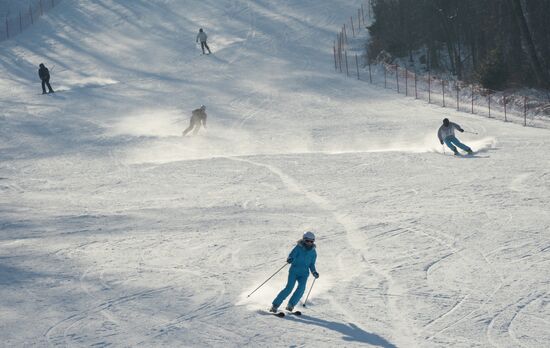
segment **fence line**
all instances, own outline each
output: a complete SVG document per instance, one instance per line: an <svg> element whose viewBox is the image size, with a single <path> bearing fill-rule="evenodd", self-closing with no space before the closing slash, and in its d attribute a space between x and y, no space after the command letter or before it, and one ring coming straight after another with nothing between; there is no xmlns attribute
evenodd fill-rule
<svg viewBox="0 0 550 348"><path fill-rule="evenodd" d="M32 25L42 16L61 2L61 0L33 0L35 2L29 5L28 9L19 10L18 14L11 16L7 16L2 19L2 23L0 23L0 42L10 39L19 34Z"/></svg>
<svg viewBox="0 0 550 348"><path fill-rule="evenodd" d="M356 54L357 79L376 85L395 90L399 94L424 100L431 104L439 105L445 108L453 108L460 111L501 120L507 122L521 123L526 126L549 128L550 124L550 103L536 98L517 94L508 94L456 80L439 78L432 75L429 70L425 75L394 64L383 63L371 65L367 54L362 54L360 64ZM334 61L335 71L344 64L346 68L346 76L350 76L348 69L348 42L344 25L334 44ZM370 19L371 11L371 2L368 0L366 5L367 10L362 6L358 9L356 23L362 23L364 29L366 25L365 11ZM361 24L355 28L351 25L358 33L361 29ZM360 74L359 66L368 73ZM351 16L350 24L355 20Z"/></svg>

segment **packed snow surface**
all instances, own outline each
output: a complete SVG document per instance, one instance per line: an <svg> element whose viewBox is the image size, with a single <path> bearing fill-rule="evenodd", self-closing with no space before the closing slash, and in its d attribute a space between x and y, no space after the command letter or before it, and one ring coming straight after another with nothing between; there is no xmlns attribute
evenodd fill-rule
<svg viewBox="0 0 550 348"><path fill-rule="evenodd" d="M443 109L334 73L331 47L337 32L362 3L355 0L131 0L65 0L25 33L0 44L0 335L3 346L138 347L246 347L275 346L306 347L369 346L392 347L550 347L550 132ZM251 296L246 296L284 264L288 253L306 229L316 232L319 278L315 283L302 317L275 318L264 311L286 282L287 267ZM440 145L435 133L445 116L469 132L457 136L477 152L474 156L454 157ZM208 129L184 138L180 134L189 124L190 111L205 103ZM39 62L50 68L55 94L42 96L37 74ZM200 26L206 31L213 54L203 56L194 40Z"/></svg>

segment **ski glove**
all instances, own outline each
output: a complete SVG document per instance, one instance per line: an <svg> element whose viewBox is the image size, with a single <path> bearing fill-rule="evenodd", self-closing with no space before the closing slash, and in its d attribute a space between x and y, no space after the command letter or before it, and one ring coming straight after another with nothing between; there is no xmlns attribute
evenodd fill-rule
<svg viewBox="0 0 550 348"><path fill-rule="evenodd" d="M316 279L319 278L319 273L318 272L314 272L312 273L313 275Z"/></svg>
<svg viewBox="0 0 550 348"><path fill-rule="evenodd" d="M459 129L459 130L461 133L464 132L464 129Z"/></svg>
<svg viewBox="0 0 550 348"><path fill-rule="evenodd" d="M290 263L288 264L292 263L293 259L294 258L290 257L288 259L287 257L287 261L286 259L287 263Z"/></svg>

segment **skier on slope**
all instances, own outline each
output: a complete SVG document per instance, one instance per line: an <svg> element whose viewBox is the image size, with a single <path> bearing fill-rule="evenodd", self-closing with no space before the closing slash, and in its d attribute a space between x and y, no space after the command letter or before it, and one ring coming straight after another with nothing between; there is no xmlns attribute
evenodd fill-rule
<svg viewBox="0 0 550 348"><path fill-rule="evenodd" d="M209 54L211 54L210 48L208 46L206 40L207 42L207 34L202 30L204 29L200 28L196 38L196 42L198 43L200 39L200 42L203 55L205 52L204 50L206 46L207 49Z"/></svg>
<svg viewBox="0 0 550 348"><path fill-rule="evenodd" d="M454 128L461 132L465 131L457 124L449 121L449 119L445 118L442 125L438 131L438 137L441 144L445 143L458 157L459 153L456 147L457 146L465 151L469 154L472 154L473 152L470 147L462 143L456 138L454 132Z"/></svg>
<svg viewBox="0 0 550 348"><path fill-rule="evenodd" d="M303 238L299 240L287 258L287 262L291 265L286 286L277 296L273 301L270 312L276 313L279 307L282 303L290 294L294 287L296 282L298 282L298 286L288 303L285 310L292 311L303 295L306 287L309 270L315 278L319 278L319 274L316 270L315 265L317 254L316 255L315 235L310 231L303 233Z"/></svg>
<svg viewBox="0 0 550 348"><path fill-rule="evenodd" d="M42 62L39 66L38 74L41 80L42 88L42 94L46 94L46 89L45 87L47 86L49 90L49 93L54 93L54 91L51 86L49 82L50 78L50 74L48 68L47 69L43 63Z"/></svg>
<svg viewBox="0 0 550 348"><path fill-rule="evenodd" d="M191 118L189 127L183 131L183 136L186 136L192 129L193 131L193 135L197 134L202 124L203 127L206 128L206 123L207 115L205 111L206 107L202 104L201 107L192 111L192 116Z"/></svg>

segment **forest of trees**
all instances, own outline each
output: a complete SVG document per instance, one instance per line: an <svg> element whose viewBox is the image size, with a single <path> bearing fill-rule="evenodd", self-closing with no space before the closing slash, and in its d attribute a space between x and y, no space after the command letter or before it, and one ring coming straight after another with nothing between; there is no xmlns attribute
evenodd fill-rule
<svg viewBox="0 0 550 348"><path fill-rule="evenodd" d="M397 57L408 57L412 63L413 57L420 57L429 69L443 71L447 70L461 80L477 82L488 88L497 89L526 86L550 89L550 0L371 0L375 21L369 28L371 39L368 46L369 59L373 59L383 50Z"/></svg>

